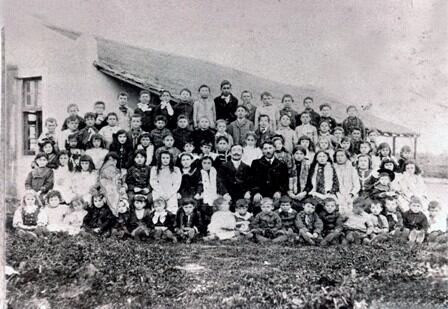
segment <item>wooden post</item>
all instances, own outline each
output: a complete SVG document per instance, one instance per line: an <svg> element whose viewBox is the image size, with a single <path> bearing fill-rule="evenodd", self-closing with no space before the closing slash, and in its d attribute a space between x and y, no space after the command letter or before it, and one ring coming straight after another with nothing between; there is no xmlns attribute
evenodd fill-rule
<svg viewBox="0 0 448 309"><path fill-rule="evenodd" d="M418 135L414 136L414 159L418 158L417 157L417 144L418 136L416 136Z"/></svg>
<svg viewBox="0 0 448 309"><path fill-rule="evenodd" d="M394 157L396 154L396 136L393 136L392 139L392 151Z"/></svg>

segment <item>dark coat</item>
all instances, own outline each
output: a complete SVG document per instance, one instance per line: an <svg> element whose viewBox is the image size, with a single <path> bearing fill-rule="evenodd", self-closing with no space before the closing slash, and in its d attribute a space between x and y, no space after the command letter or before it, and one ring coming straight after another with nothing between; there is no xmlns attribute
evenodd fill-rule
<svg viewBox="0 0 448 309"><path fill-rule="evenodd" d="M320 116L319 123L319 127L321 122L326 121L328 122L332 133L334 132L334 128L338 125L337 121L332 117L326 117ZM318 126L317 128L319 128Z"/></svg>
<svg viewBox="0 0 448 309"><path fill-rule="evenodd" d="M310 220L307 224L306 219L307 214L303 211L302 211L297 215L295 223L296 227L299 231L303 230L306 232L322 234L323 227L323 223L319 216L315 213L315 212L309 215Z"/></svg>
<svg viewBox="0 0 448 309"><path fill-rule="evenodd" d="M164 222L160 222L160 220L155 223L154 224L153 219L155 212L151 212L150 216L149 214L149 219L151 226L151 228L161 227L165 227L169 230L173 232L174 232L175 225L176 223L176 215L169 212L167 212L166 217Z"/></svg>
<svg viewBox="0 0 448 309"><path fill-rule="evenodd" d="M175 230L176 232L186 227L196 229L197 232L201 231L203 227L202 221L200 213L196 210L194 210L190 216L187 216L182 208L179 208L176 215L176 219Z"/></svg>
<svg viewBox="0 0 448 309"><path fill-rule="evenodd" d="M100 228L100 232L101 234L111 230L116 223L116 218L111 211L109 207L106 205L100 208L95 207L91 207L86 211L88 211L86 215L83 220L83 228L88 231L92 230L96 228Z"/></svg>
<svg viewBox="0 0 448 309"><path fill-rule="evenodd" d="M196 130L192 132L192 138L194 142L195 149L197 153L200 153L200 147L201 141L206 140L212 144L213 145L214 145L215 137L215 132L211 129L201 130L203 129L196 129Z"/></svg>
<svg viewBox="0 0 448 309"><path fill-rule="evenodd" d="M319 127L320 121L320 115L311 108L307 109L305 109L305 111L310 113L311 117L311 119L310 123L317 128ZM300 119L303 112L301 113L300 113L298 118L297 125L297 126L302 125L302 123Z"/></svg>
<svg viewBox="0 0 448 309"><path fill-rule="evenodd" d="M128 169L128 172L126 176L126 184L128 185L128 189L129 191L133 191L135 187L142 188L149 188L150 171L150 167L145 165L137 166L138 165L134 165Z"/></svg>
<svg viewBox="0 0 448 309"><path fill-rule="evenodd" d="M144 212L142 219L138 219L135 213L135 210L130 211L130 214L127 226L128 226L128 230L132 233L132 231L133 231L140 226L141 226L145 228L151 229L152 225L151 216L151 210L149 209L145 209Z"/></svg>
<svg viewBox="0 0 448 309"><path fill-rule="evenodd" d="M177 116L184 115L188 117L188 121L191 126L193 125L193 103L191 102L183 102L181 101L179 102L173 106L174 114L174 118L177 123L177 119L179 117Z"/></svg>
<svg viewBox="0 0 448 309"><path fill-rule="evenodd" d="M268 197L272 197L274 193L278 191L282 193L282 194L286 194L289 186L288 169L287 165L275 158L271 166L268 160L264 157L253 161L250 170L251 175L251 179L250 183L252 187L251 190L253 196L257 193L260 193L264 196Z"/></svg>
<svg viewBox="0 0 448 309"><path fill-rule="evenodd" d="M235 112L237 108L238 104L238 99L230 93L230 99L229 103L226 103L226 102L220 95L214 99L216 112L216 119L221 119L226 120L227 124L229 124L235 120L236 118Z"/></svg>
<svg viewBox="0 0 448 309"><path fill-rule="evenodd" d="M323 211L319 213L319 216L322 221L323 225L323 236L325 236L330 233L337 231L342 231L342 226L346 218L341 215L337 210L332 213L327 213L327 211L323 210Z"/></svg>
<svg viewBox="0 0 448 309"><path fill-rule="evenodd" d="M184 146L187 141L192 139L192 132L191 130L187 128L183 129L179 128L177 128L172 131L172 133L175 141L173 146L177 148L183 152Z"/></svg>
<svg viewBox="0 0 448 309"><path fill-rule="evenodd" d="M45 194L54 187L54 174L53 170L47 167L42 168L36 167L29 173L26 179L25 184L25 189L28 190L40 191Z"/></svg>
<svg viewBox="0 0 448 309"><path fill-rule="evenodd" d="M193 197L197 194L199 193L200 195L200 188L199 184L201 180L201 176L199 170L199 169L191 167L190 173L186 174L182 173L182 179L180 188L178 192L182 197L182 198Z"/></svg>
<svg viewBox="0 0 448 309"><path fill-rule="evenodd" d="M297 215L297 211L292 209L291 210L290 212L285 212L280 210L282 209L279 209L275 212L278 214L282 221L282 225L283 229L287 229L292 228L290 229L296 230L295 225L295 220Z"/></svg>
<svg viewBox="0 0 448 309"><path fill-rule="evenodd" d="M386 212L385 216L388 222L389 227L389 231L392 231L396 229L401 230L403 229L403 218L401 212L397 210L395 214L395 218L394 219L394 214Z"/></svg>
<svg viewBox="0 0 448 309"><path fill-rule="evenodd" d="M423 212L413 213L413 212L409 210L403 214L403 221L404 227L413 230L413 229L426 231L429 227L429 225L428 220L426 216Z"/></svg>
<svg viewBox="0 0 448 309"><path fill-rule="evenodd" d="M241 161L238 169L235 169L232 160L221 165L220 169L218 171L218 177L222 179L223 184L226 188L233 201L235 202L239 199L244 198L244 194L248 191L250 191L250 167Z"/></svg>
<svg viewBox="0 0 448 309"><path fill-rule="evenodd" d="M150 102L148 105L148 110L143 111L139 106L140 103L137 105L138 107L135 109L134 114L140 114L142 117L142 124L141 128L146 132L150 132L155 126L154 124L155 114L155 108L156 106Z"/></svg>

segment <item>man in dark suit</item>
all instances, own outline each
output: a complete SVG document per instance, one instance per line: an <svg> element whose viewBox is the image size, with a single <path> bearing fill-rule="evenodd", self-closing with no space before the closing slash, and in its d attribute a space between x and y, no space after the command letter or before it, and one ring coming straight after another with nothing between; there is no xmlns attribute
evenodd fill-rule
<svg viewBox="0 0 448 309"><path fill-rule="evenodd" d="M238 100L231 92L231 83L225 79L221 84L221 95L214 99L216 112L216 119L221 119L226 120L227 124L229 124L234 121L236 117L235 113L238 105Z"/></svg>
<svg viewBox="0 0 448 309"><path fill-rule="evenodd" d="M268 197L276 199L279 199L282 195L287 193L289 185L288 168L286 164L274 157L274 144L270 141L265 141L262 145L263 157L252 162L251 169L251 186L252 184L251 192L254 198L254 203L259 203L263 197Z"/></svg>
<svg viewBox="0 0 448 309"><path fill-rule="evenodd" d="M250 191L250 167L241 161L243 152L243 148L240 144L235 144L230 148L231 156L231 160L221 165L218 171L218 174L232 199L232 207L238 199L250 199L251 196Z"/></svg>

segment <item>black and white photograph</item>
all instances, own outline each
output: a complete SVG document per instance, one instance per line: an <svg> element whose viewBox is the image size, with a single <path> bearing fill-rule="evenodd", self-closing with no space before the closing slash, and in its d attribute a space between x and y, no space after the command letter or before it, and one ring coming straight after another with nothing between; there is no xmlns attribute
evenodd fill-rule
<svg viewBox="0 0 448 309"><path fill-rule="evenodd" d="M1 0L0 5L1 47L1 140L0 309L127 308L175 308L440 309L448 307L448 2L444 0L355 1L313 0L188 0Z"/></svg>

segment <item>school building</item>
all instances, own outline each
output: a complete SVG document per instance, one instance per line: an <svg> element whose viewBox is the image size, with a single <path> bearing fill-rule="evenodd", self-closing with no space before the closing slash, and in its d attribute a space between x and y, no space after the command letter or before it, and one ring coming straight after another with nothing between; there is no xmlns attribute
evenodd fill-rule
<svg viewBox="0 0 448 309"><path fill-rule="evenodd" d="M36 141L41 132L46 117L57 118L59 131L67 115L66 108L71 102L79 105L81 115L93 109L94 101L105 101L108 112L116 107L116 96L119 91L127 91L130 95L130 106L134 107L137 103L138 94L141 89L147 89L153 93L154 101L162 89L168 89L175 97L183 87L189 88L195 97L198 86L204 83L209 85L214 96L218 95L220 82L225 78L232 82L234 95L238 97L242 90L250 90L254 95L253 103L258 104L261 91L270 91L278 102L285 93L291 94L295 99L296 109L301 112L303 97L310 96L314 98L316 108L323 102L331 103L333 110L333 117L340 121L346 117L346 105L336 101L317 90L280 83L255 76L251 74L205 61L132 46L98 37L88 33L82 33L57 27L28 16L18 16L13 19L5 20L5 69L3 75L6 88L4 95L3 117L4 121L2 129L6 135L5 152L7 167L5 174L8 181L6 191L8 197L18 196L23 190L25 178L31 167L31 162L36 150ZM360 111L360 116L369 128L376 128L387 138L391 145L395 145L398 138L406 138L408 144L416 146L418 134L400 125L386 121L366 112Z"/></svg>

